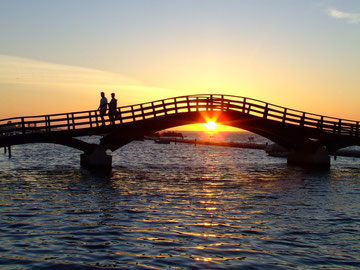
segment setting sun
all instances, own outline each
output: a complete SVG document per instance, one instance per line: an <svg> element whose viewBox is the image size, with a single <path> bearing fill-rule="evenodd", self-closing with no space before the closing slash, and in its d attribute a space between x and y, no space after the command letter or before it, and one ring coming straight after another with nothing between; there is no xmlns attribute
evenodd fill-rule
<svg viewBox="0 0 360 270"><path fill-rule="evenodd" d="M213 121L209 121L205 124L204 124L208 132L209 131L215 131L217 126L217 124Z"/></svg>

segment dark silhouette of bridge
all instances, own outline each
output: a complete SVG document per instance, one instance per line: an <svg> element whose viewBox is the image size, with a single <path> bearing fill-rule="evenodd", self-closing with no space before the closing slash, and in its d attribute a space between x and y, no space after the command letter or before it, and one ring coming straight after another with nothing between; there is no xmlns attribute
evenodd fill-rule
<svg viewBox="0 0 360 270"><path fill-rule="evenodd" d="M279 106L250 98L236 96L204 94L177 97L117 108L118 116L113 126L107 119L107 125L101 126L100 112L96 110L47 115L10 118L0 120L0 147L31 143L50 143L59 144L75 148L85 152L81 156L81 164L88 167L111 166L111 157L104 152L109 149L114 151L134 140L142 138L157 131L183 125L206 122L211 119L221 124L244 129L262 136L284 147L289 150L288 163L321 166L330 166L329 154L334 154L338 149L354 145L360 145L359 128L359 121L348 120L308 113ZM101 135L100 144L89 144L75 137Z"/></svg>

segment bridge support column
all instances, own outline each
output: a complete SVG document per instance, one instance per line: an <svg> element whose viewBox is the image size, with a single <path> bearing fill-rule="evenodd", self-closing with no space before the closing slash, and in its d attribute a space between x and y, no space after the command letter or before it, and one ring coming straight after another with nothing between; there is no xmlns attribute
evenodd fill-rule
<svg viewBox="0 0 360 270"><path fill-rule="evenodd" d="M329 168L330 166L330 157L324 146L319 146L311 145L311 147L305 147L305 148L298 151L294 150L290 151L288 156L287 163L290 165L296 165L309 167L320 168Z"/></svg>
<svg viewBox="0 0 360 270"><path fill-rule="evenodd" d="M81 166L82 166L89 169L111 169L112 165L112 157L111 155L107 155L105 149L100 145L95 145L93 150L92 151L92 152L81 154L80 158L80 162Z"/></svg>

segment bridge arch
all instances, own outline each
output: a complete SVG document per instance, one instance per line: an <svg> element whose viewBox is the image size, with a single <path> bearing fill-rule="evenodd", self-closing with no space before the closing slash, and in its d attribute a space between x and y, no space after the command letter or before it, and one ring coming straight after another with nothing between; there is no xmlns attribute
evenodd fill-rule
<svg viewBox="0 0 360 270"><path fill-rule="evenodd" d="M101 145L106 149L110 149L111 151L115 151L125 145L135 140L162 130L190 124L205 123L210 120L216 121L216 123L246 130L266 138L285 147L289 147L289 142L280 133L276 135L276 129L267 130L262 127L257 118L250 118L247 114L242 113L238 113L235 115L228 112L212 112L208 111L206 112L185 112L141 121L124 126L115 131L104 136L101 140Z"/></svg>
<svg viewBox="0 0 360 270"><path fill-rule="evenodd" d="M18 144L38 142L47 142L61 144L79 149L88 153L100 148L104 150L109 149L113 151L134 140L150 133L169 128L192 123L206 122L207 118L215 117L217 122L221 124L239 128L258 134L291 150L300 151L308 144L312 144L316 140L316 145L325 147L329 153L341 148L353 145L360 145L359 121L355 121L313 114L287 108L245 97L210 94L183 96L117 108L117 118L114 125L110 125L108 118L106 126L101 126L99 111L87 111L58 114L9 118L0 120L0 147ZM79 141L76 137L98 135L104 136L98 146Z"/></svg>

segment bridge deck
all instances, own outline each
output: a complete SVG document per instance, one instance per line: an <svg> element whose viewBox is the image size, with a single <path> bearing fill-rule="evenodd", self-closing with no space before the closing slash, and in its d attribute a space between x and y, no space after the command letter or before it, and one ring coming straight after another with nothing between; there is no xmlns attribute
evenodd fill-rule
<svg viewBox="0 0 360 270"><path fill-rule="evenodd" d="M203 94L205 95L193 95L176 97L128 106L118 107L115 125L119 125L134 122L157 118L173 114L208 111L215 112L239 112L260 118L274 121L288 125L316 129L326 133L359 138L359 121L355 121L325 116L305 112L291 109L279 106L254 99L243 97L223 95ZM67 130L69 134L80 134L74 131L88 130L90 129L95 132L101 128L101 118L98 110L90 110L92 111L71 112L69 113L19 117L3 119L0 120L0 146L4 146L4 140L9 146L9 137L13 137L39 134L41 136ZM111 125L107 115L105 116L106 125Z"/></svg>

